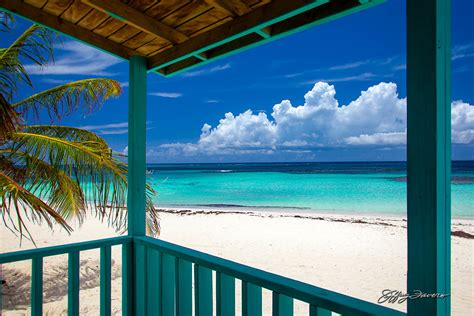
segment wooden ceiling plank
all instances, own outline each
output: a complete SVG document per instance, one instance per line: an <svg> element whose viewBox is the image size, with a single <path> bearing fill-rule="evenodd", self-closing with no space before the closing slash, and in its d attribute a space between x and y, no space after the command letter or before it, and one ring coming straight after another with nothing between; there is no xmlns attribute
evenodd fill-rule
<svg viewBox="0 0 474 316"><path fill-rule="evenodd" d="M6 10L52 29L91 45L103 51L105 51L122 58L127 59L131 56L137 54L136 52L120 45L114 42L65 20L62 20L56 16L20 1L0 0L0 6Z"/></svg>
<svg viewBox="0 0 474 316"><path fill-rule="evenodd" d="M205 0L205 2L217 9L222 11L231 16L240 16L245 14L251 11L252 9L245 3L239 0Z"/></svg>
<svg viewBox="0 0 474 316"><path fill-rule="evenodd" d="M271 30L264 30L264 32L271 31L271 37L262 38L257 33L251 33L233 40L210 50L206 51L207 59L199 62L190 63L188 59L184 60L188 62L180 61L163 68L166 77L171 77L191 69L197 66L201 66L234 53L263 44L268 42L308 28L316 25L321 24L358 11L382 2L378 0L361 5L359 0L332 0L332 1L276 23L271 26Z"/></svg>
<svg viewBox="0 0 474 316"><path fill-rule="evenodd" d="M175 46L159 54L155 55L148 60L148 69L151 70L158 68L162 68L179 61L221 45L265 27L313 8L327 2L327 0L315 0L311 1L305 0L295 0L291 1L283 0L275 0L269 3L210 30L204 33L195 36L183 43Z"/></svg>
<svg viewBox="0 0 474 316"><path fill-rule="evenodd" d="M159 21L152 18L144 13L132 8L118 0L83 0L83 2L98 10L111 15L119 17L126 23L135 27L143 31L164 39L172 43L181 43L187 40L188 36Z"/></svg>

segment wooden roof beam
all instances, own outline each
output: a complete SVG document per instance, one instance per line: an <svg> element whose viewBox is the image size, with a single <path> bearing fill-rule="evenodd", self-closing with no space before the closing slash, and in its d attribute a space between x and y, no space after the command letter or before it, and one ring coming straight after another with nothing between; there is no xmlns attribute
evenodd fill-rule
<svg viewBox="0 0 474 316"><path fill-rule="evenodd" d="M33 6L27 4L22 1L0 0L0 7L8 11L25 18L31 21L45 26L55 31L58 31L64 34L79 40L84 43L91 45L101 50L125 59L129 59L130 56L137 55L138 53L113 41L103 37L93 32L78 26L74 24Z"/></svg>
<svg viewBox="0 0 474 316"><path fill-rule="evenodd" d="M297 31L311 27L357 11L380 2L381 0L370 2L364 5L360 4L359 0L333 0L330 2L326 3L285 20L283 20L263 29L259 29L252 33L245 35L206 51L207 60L200 60L189 58L182 60L160 69L162 74L168 77L176 75L189 70L199 65L203 65L242 50L250 48L282 37Z"/></svg>
<svg viewBox="0 0 474 316"><path fill-rule="evenodd" d="M206 3L223 12L229 15L234 17L243 15L251 11L252 10L248 5L243 2L239 0L205 0Z"/></svg>
<svg viewBox="0 0 474 316"><path fill-rule="evenodd" d="M161 22L151 17L146 14L135 9L130 6L125 4L118 0L82 0L82 2L96 9L121 20L125 23L135 27L140 30L147 33L164 39L173 44L181 43L189 39L188 36Z"/></svg>
<svg viewBox="0 0 474 316"><path fill-rule="evenodd" d="M148 69L152 70L165 67L172 64L221 45L253 32L306 11L328 2L330 0L275 0L268 3L230 21L201 34L197 35L182 43L166 50L153 56L148 59Z"/></svg>

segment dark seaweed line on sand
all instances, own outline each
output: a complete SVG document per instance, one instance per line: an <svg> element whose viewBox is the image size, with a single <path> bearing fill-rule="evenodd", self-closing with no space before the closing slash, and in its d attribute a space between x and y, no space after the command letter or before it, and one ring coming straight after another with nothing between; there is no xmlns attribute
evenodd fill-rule
<svg viewBox="0 0 474 316"><path fill-rule="evenodd" d="M246 215L258 217L263 218L293 218L315 220L325 221L332 222L337 222L361 224L384 226L401 227L406 228L406 225L397 225L390 223L382 221L376 221L372 222L360 219L344 218L337 218L318 216L311 216L296 214L271 214L265 215L249 211L227 211L205 210L195 210L185 209L181 210L171 209L158 209L159 212L164 213L174 214L182 216L207 215L218 215L229 214ZM460 230L453 230L451 233L452 236L468 239L474 239L474 235L464 231ZM402 218L401 222L406 222L406 220Z"/></svg>

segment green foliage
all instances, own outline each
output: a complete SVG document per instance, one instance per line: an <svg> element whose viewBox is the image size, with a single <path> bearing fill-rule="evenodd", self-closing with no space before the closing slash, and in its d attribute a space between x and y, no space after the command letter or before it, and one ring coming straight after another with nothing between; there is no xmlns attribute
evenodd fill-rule
<svg viewBox="0 0 474 316"><path fill-rule="evenodd" d="M108 223L120 231L125 231L127 220L126 198L127 194L127 166L118 154L114 154L104 139L92 132L74 127L50 125L29 125L24 122L39 119L41 114L47 114L51 120L58 120L79 110L89 113L100 108L107 99L120 95L121 87L117 81L103 78L86 79L64 84L33 95L15 103L10 103L19 83L33 85L22 62L23 59L43 67L52 60L52 46L55 34L41 26L32 25L8 48L0 48L0 212L4 222L11 231L32 239L27 227L28 222L39 223L46 222L49 227L59 223L69 233L72 229L68 222L73 219L83 222L87 214L91 213ZM146 198L148 231L157 235L160 229L158 213L151 201L156 192L147 184ZM0 29L9 31L13 17L0 11Z"/></svg>

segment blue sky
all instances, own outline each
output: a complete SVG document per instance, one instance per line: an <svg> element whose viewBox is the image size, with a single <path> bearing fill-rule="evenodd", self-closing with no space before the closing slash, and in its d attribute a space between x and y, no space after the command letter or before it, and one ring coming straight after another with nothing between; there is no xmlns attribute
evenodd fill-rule
<svg viewBox="0 0 474 316"><path fill-rule="evenodd" d="M406 93L405 44L405 1L389 0L383 4L373 8L252 49L168 79L152 74L148 77L148 118L147 155L148 162L222 162L398 160L405 160ZM87 116L78 113L62 120L61 124L88 128L103 136L117 152L126 152L127 140L127 101L128 67L127 63L63 37L63 44L55 49L56 64L44 69L29 67L35 84L34 89L22 88L17 98L69 81L91 77L109 77L124 84L124 92L119 98L108 101L100 111ZM453 91L453 159L474 159L474 36L468 28L474 16L474 3L469 0L455 0L453 4L452 65ZM19 18L15 31L0 40L2 48L30 24Z"/></svg>

